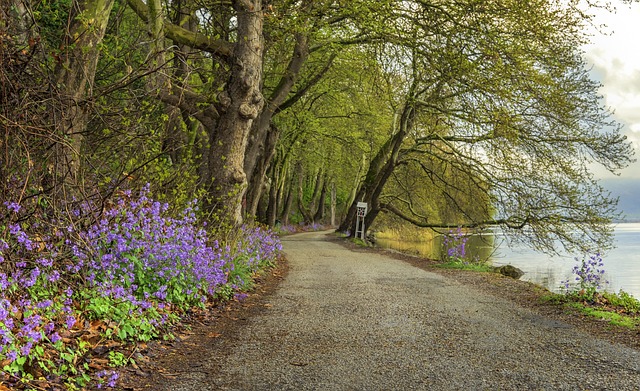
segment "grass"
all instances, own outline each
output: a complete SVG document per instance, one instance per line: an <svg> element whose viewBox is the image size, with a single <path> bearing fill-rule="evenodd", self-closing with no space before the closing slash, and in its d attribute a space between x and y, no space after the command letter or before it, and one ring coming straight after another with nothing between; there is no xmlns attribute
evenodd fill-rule
<svg viewBox="0 0 640 391"><path fill-rule="evenodd" d="M367 242L359 238L351 238L350 241L355 244L359 246L366 247L368 247L369 246Z"/></svg>
<svg viewBox="0 0 640 391"><path fill-rule="evenodd" d="M567 303L567 307L574 309L587 316L607 321L611 325L635 329L637 328L640 322L640 318L636 316L631 316L615 312L610 310L597 308L577 302L573 302L571 303Z"/></svg>
<svg viewBox="0 0 640 391"><path fill-rule="evenodd" d="M606 321L611 325L636 330L640 330L640 301L624 291L617 293L606 292L600 293L596 293L589 297L579 292L572 292L565 294L550 293L542 297L541 301L556 305L561 305L571 310L586 316Z"/></svg>

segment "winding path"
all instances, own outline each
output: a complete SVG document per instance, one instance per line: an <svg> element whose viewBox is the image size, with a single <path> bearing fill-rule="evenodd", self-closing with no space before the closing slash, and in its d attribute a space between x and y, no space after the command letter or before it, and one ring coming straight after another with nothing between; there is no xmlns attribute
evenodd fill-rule
<svg viewBox="0 0 640 391"><path fill-rule="evenodd" d="M505 300L491 296L437 274L418 269L402 261L367 252L355 252L323 239L324 233L304 233L283 238L284 249L290 264L289 274L274 295L267 299L267 310L249 320L222 363L216 362L214 371L203 370L190 373L171 382L167 389L175 390L640 390L640 352L586 335L567 324L545 318ZM210 362L223 359L211 357Z"/></svg>

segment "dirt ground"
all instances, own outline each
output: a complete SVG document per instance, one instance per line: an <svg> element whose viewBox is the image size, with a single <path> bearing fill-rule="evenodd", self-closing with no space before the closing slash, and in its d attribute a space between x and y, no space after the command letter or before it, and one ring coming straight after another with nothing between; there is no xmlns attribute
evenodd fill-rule
<svg viewBox="0 0 640 391"><path fill-rule="evenodd" d="M223 357L230 352L232 347L239 343L240 331L254 318L264 314L270 307L268 300L276 291L289 272L289 266L286 259L281 259L273 269L258 277L256 288L242 301L232 301L222 307L213 309L207 316L195 316L181 329L176 331L176 340L169 342L154 342L141 346L133 356L137 364L122 370L118 389L134 391L166 389L166 384L177 380L191 372L196 371L215 376L218 369L215 364L204 365L202 358L209 356L214 352L217 357ZM640 348L640 332L612 326L605 322L585 317L539 299L547 292L536 285L491 273L481 273L435 268L435 262L382 249L358 247L350 242L328 235L325 239L334 243L338 243L354 252L382 254L403 261L421 269L437 273L492 296L513 302L513 306L528 308L543 317L572 325L579 330L602 339L621 344L635 349Z"/></svg>

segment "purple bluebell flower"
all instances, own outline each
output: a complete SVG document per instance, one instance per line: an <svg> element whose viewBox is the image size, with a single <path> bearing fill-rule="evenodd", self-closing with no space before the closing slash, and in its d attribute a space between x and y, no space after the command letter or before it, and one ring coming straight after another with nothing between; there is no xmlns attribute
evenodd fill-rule
<svg viewBox="0 0 640 391"><path fill-rule="evenodd" d="M8 210L14 213L19 213L21 209L21 206L18 204L19 203L6 201L6 202L3 203Z"/></svg>

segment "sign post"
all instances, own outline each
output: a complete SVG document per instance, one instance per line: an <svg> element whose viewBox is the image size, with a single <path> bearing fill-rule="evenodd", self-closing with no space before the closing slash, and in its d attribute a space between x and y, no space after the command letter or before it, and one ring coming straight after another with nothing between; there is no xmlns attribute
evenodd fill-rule
<svg viewBox="0 0 640 391"><path fill-rule="evenodd" d="M367 213L368 205L364 202L357 202L357 215L356 224L355 237L360 237L364 242L366 232L364 219Z"/></svg>

